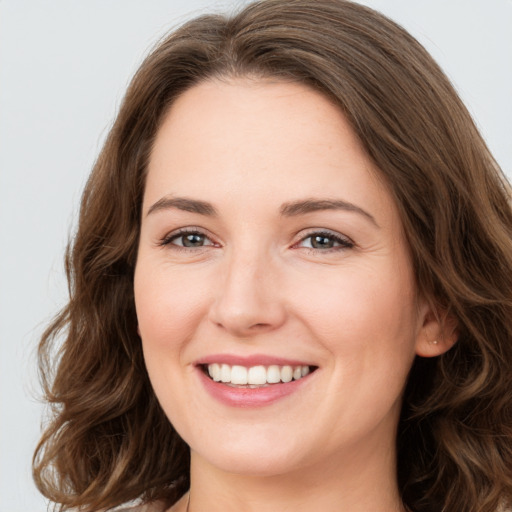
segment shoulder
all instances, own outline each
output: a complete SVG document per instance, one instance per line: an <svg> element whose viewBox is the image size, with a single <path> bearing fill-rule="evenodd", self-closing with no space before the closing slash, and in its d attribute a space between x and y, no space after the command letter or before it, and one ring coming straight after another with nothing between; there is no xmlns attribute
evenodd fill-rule
<svg viewBox="0 0 512 512"><path fill-rule="evenodd" d="M165 512L165 505L161 502L154 502L152 503L139 505L117 508L111 512Z"/></svg>

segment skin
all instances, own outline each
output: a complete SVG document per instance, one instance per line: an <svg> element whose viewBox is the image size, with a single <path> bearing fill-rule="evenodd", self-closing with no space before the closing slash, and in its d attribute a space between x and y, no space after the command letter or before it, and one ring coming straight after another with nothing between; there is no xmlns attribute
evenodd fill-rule
<svg viewBox="0 0 512 512"><path fill-rule="evenodd" d="M156 394L167 416L191 449L191 480L190 511L379 511L403 510L396 485L395 437L405 380L416 355L435 356L449 349L454 339L443 337L435 315L417 293L410 258L397 210L388 190L340 110L322 95L300 84L240 79L205 82L186 91L172 106L158 132L148 168L135 281L136 308L146 364ZM241 355L262 354L305 361L319 367L295 393L263 407L241 408L220 403L204 391L194 361L214 353ZM360 209L325 209L293 215L281 215L283 204L310 198L344 201ZM218 211L216 216L182 210L161 201L178 197L209 202ZM184 248L178 230L187 227L200 233L199 246ZM324 245L313 245L312 233L331 232L323 237ZM188 501L187 495L171 510L184 511Z"/></svg>

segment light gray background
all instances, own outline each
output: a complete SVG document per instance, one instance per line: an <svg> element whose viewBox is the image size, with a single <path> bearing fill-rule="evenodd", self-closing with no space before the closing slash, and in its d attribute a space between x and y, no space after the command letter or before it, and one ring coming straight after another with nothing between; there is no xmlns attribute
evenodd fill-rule
<svg viewBox="0 0 512 512"><path fill-rule="evenodd" d="M63 275L62 254L77 212L81 189L112 121L129 79L149 47L168 29L201 12L229 8L244 1L173 0L0 0L0 408L0 512L36 512L46 510L46 503L37 493L30 477L31 456L38 436L42 408L37 402L38 387L35 366L35 348L44 325L65 301L66 285ZM498 161L508 175L512 176L512 0L364 0L360 2L380 10L402 24L425 45L450 76L475 118Z"/></svg>

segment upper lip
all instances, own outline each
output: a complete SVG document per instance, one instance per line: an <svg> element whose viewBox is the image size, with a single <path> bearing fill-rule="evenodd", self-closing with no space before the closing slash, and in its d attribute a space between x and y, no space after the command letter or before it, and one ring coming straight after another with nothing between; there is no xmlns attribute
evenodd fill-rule
<svg viewBox="0 0 512 512"><path fill-rule="evenodd" d="M237 365L246 367L278 365L279 366L313 366L310 362L302 360L279 357L261 354L255 354L248 356L242 356L231 354L212 354L198 359L194 364L198 366L203 365L207 365L216 363L219 364Z"/></svg>

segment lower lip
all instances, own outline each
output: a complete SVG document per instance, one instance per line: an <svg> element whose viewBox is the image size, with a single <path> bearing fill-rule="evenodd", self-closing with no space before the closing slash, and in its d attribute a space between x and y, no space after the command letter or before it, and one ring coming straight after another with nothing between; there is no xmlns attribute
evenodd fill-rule
<svg viewBox="0 0 512 512"><path fill-rule="evenodd" d="M222 403L229 406L242 408L263 406L271 404L299 390L302 385L310 379L312 373L300 379L286 383L274 384L257 388L235 387L230 386L223 383L214 381L206 375L201 368L197 368L201 381L209 394Z"/></svg>

